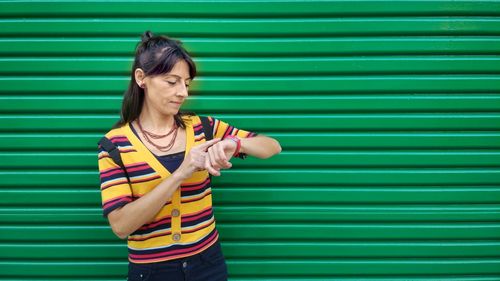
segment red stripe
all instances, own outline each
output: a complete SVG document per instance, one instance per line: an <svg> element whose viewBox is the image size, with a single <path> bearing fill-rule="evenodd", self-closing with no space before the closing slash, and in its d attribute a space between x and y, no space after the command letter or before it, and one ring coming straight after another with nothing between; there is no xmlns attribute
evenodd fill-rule
<svg viewBox="0 0 500 281"><path fill-rule="evenodd" d="M197 212L183 215L183 218L188 218L194 216L196 216L202 213L207 211L208 210L212 209L212 206L210 206Z"/></svg>
<svg viewBox="0 0 500 281"><path fill-rule="evenodd" d="M115 170L119 170L121 168L117 167L113 167L111 168L100 171L102 172L99 173L104 174Z"/></svg>
<svg viewBox="0 0 500 281"><path fill-rule="evenodd" d="M188 217L182 217L181 222L188 222L196 220L202 217L207 215L207 214L211 213L211 208L210 208L203 211L197 215L192 216Z"/></svg>
<svg viewBox="0 0 500 281"><path fill-rule="evenodd" d="M149 165L145 164L143 165L142 165L134 167L128 168L130 167L126 167L128 173L132 172L146 170L150 168Z"/></svg>
<svg viewBox="0 0 500 281"><path fill-rule="evenodd" d="M109 140L112 141L113 143L118 142L129 142L128 138L125 137L127 136L117 136L113 137Z"/></svg>
<svg viewBox="0 0 500 281"><path fill-rule="evenodd" d="M105 172L100 174L100 179L103 180L103 179L116 174L123 173L123 170L120 168L114 168L114 171Z"/></svg>
<svg viewBox="0 0 500 281"><path fill-rule="evenodd" d="M144 238L143 237L139 238L135 238L131 237L128 238L129 241L143 241L154 238L164 236L169 235L173 232L169 231L165 233L162 233L151 236L148 236Z"/></svg>
<svg viewBox="0 0 500 281"><path fill-rule="evenodd" d="M103 208L105 209L109 208L108 204L112 206L120 202L130 202L132 201L130 197L131 196L123 196L121 199L117 200L116 199L120 197L117 197L113 199L107 201L103 203ZM112 201L115 200L117 201Z"/></svg>
<svg viewBox="0 0 500 281"><path fill-rule="evenodd" d="M190 185L189 187L185 187L181 186L181 192L184 191L192 191L197 190L202 188L208 183L209 179L207 178L202 182L196 185Z"/></svg>
<svg viewBox="0 0 500 281"><path fill-rule="evenodd" d="M127 171L134 168L144 166L146 165L147 167L147 163L145 162L141 162L139 163L135 163L130 165L126 165ZM103 170L99 173L104 174L111 172L115 170L119 170L122 168L118 167L114 167L107 169Z"/></svg>
<svg viewBox="0 0 500 281"><path fill-rule="evenodd" d="M167 223L171 223L171 218L169 217L165 217L153 223L151 223L147 225L142 226L139 230L147 230L151 228L157 227L159 225Z"/></svg>
<svg viewBox="0 0 500 281"><path fill-rule="evenodd" d="M229 135L232 130L232 126L228 126L226 129L225 133L224 134L223 138L225 138Z"/></svg>

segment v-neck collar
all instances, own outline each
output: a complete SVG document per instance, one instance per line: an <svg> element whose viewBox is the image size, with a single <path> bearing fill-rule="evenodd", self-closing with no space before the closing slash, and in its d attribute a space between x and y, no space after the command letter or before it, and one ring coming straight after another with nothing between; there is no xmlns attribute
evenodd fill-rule
<svg viewBox="0 0 500 281"><path fill-rule="evenodd" d="M133 132L131 128L132 125L129 122L124 125L124 132L127 137L136 150L143 156L145 161L160 175L162 179L168 178L171 174L156 157ZM186 140L184 156L185 158L194 144L194 131L191 118L184 118L186 126L185 133L186 131Z"/></svg>

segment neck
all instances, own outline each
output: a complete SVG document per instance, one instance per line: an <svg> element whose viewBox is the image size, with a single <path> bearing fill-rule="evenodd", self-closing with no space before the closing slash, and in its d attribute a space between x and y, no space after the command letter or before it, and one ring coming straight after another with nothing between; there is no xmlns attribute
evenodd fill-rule
<svg viewBox="0 0 500 281"><path fill-rule="evenodd" d="M139 117L139 119L143 128L149 131L158 132L162 132L169 131L173 126L174 122L174 115L165 115L155 112L151 111L144 107Z"/></svg>

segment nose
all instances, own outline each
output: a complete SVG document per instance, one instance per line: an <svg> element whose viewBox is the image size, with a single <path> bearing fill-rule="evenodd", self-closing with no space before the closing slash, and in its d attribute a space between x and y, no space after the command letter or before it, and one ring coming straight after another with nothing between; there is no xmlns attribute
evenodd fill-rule
<svg viewBox="0 0 500 281"><path fill-rule="evenodd" d="M181 85L181 89L179 89L179 91L177 93L178 96L181 96L185 98L188 96L188 90L186 86L185 85Z"/></svg>

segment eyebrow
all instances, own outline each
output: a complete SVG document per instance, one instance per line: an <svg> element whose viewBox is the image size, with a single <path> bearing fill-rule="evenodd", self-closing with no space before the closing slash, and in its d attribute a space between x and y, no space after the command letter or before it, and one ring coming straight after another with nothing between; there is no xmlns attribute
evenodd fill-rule
<svg viewBox="0 0 500 281"><path fill-rule="evenodd" d="M172 74L166 74L166 76L174 76L178 78L182 79L182 77L178 75ZM190 77L186 79L184 80L192 80L192 78Z"/></svg>

